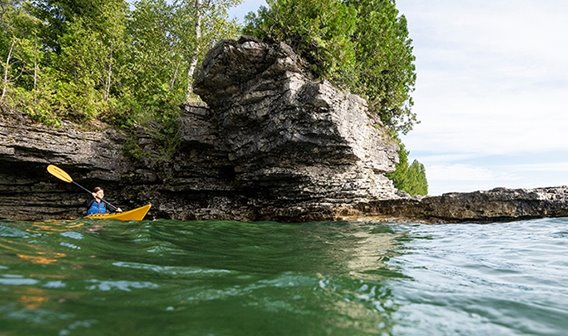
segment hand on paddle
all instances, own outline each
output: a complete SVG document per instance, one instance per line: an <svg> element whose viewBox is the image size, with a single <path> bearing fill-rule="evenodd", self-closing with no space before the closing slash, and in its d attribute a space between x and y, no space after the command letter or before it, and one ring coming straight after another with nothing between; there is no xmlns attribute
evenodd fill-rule
<svg viewBox="0 0 568 336"><path fill-rule="evenodd" d="M98 201L104 201L104 194L102 190L99 190L101 191L91 193L94 198ZM122 209L120 208L115 208L115 211L118 212L122 212Z"/></svg>
<svg viewBox="0 0 568 336"><path fill-rule="evenodd" d="M69 174L64 171L60 168L56 166L52 165L48 165L47 170L48 172L57 178L63 181L68 183L72 183L87 192L91 194L97 199L99 199L114 209L118 212L122 212L122 210L113 205L107 201L103 199L104 195L104 192L99 198L99 196L95 196L96 193L94 193L79 184L72 179Z"/></svg>

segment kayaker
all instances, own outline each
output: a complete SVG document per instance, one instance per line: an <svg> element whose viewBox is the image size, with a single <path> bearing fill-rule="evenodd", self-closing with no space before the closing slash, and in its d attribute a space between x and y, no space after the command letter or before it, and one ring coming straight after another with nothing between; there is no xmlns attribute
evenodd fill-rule
<svg viewBox="0 0 568 336"><path fill-rule="evenodd" d="M107 213L109 212L106 207L106 203L101 200L104 198L104 191L103 189L99 187L95 187L92 193L92 194L94 198L88 205L87 215L95 214L100 213ZM121 208L117 208L115 212L122 212Z"/></svg>

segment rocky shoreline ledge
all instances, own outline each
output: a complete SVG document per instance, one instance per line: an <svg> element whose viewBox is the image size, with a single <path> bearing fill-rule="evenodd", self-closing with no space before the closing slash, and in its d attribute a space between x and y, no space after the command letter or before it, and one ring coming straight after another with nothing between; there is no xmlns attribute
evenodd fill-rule
<svg viewBox="0 0 568 336"><path fill-rule="evenodd" d="M568 186L527 189L517 189L497 188L486 191L478 191L466 193L447 193L440 196L386 200L380 200L367 203L361 203L356 206L365 216L376 216L381 217L423 221L431 223L458 222L476 222L480 223L529 219L548 217L568 217Z"/></svg>
<svg viewBox="0 0 568 336"><path fill-rule="evenodd" d="M206 219L309 221L348 218L388 218L398 220L408 219L432 222L480 222L568 216L568 186L527 190L496 189L469 193L451 193L436 197L411 198L399 193L385 174L393 170L397 160L398 147L376 119L368 114L366 102L360 97L342 92L327 82L311 79L302 61L289 47L282 43L266 44L247 37L235 41L223 41L209 52L197 76L195 90L205 102L183 106L179 149L169 161L159 161L148 155L135 159L125 154L124 147L127 137L116 130L83 131L68 123L57 129L32 123L18 112L3 110L0 114L0 218L27 220L80 217L89 195L50 176L45 169L48 164L58 165L87 187L103 186L114 203L126 209L150 202L155 204L149 216L184 220ZM141 131L135 142L146 153L152 153L156 147L150 136Z"/></svg>

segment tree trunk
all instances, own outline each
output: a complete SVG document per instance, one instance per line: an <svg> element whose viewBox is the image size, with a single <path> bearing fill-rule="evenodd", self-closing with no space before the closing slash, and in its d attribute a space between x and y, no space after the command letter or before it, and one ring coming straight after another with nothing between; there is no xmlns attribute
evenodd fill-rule
<svg viewBox="0 0 568 336"><path fill-rule="evenodd" d="M0 102L4 101L7 90L9 79L9 71L11 56L16 43L16 39L14 38L11 45L7 56L5 65L4 66L4 72L3 85L2 94L0 98Z"/></svg>
<svg viewBox="0 0 568 336"><path fill-rule="evenodd" d="M109 58L108 69L106 84L105 86L104 101L107 102L108 100L110 95L110 91L112 78L112 69L113 57L113 53L112 46L109 54Z"/></svg>
<svg viewBox="0 0 568 336"><path fill-rule="evenodd" d="M179 69L181 61L181 59L180 58L176 64L176 65L174 73L170 82L170 90L173 90L174 88L175 83L177 79Z"/></svg>
<svg viewBox="0 0 568 336"><path fill-rule="evenodd" d="M193 75L196 69L199 52L199 45L201 38L201 24L202 14L201 12L202 8L200 0L195 0L194 6L195 10L195 31L194 29L196 44L191 57L187 74L188 80L188 84L186 92L186 101L188 102L193 92L192 88L193 80Z"/></svg>
<svg viewBox="0 0 568 336"><path fill-rule="evenodd" d="M37 58L38 60L38 54L37 37L35 37L34 40L34 84L33 91L34 103L37 104L37 91L38 73L38 63Z"/></svg>

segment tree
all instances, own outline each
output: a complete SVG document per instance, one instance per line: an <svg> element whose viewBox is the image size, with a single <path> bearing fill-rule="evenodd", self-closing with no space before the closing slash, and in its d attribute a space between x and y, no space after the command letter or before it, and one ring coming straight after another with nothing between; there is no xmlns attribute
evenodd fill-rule
<svg viewBox="0 0 568 336"><path fill-rule="evenodd" d="M393 0L268 0L269 7L261 7L257 13L250 13L246 18L247 23L244 32L258 37L266 41L281 40L289 44L312 65L314 75L323 77L368 99L370 110L378 114L383 124L397 132L407 133L417 121L416 116L411 109L413 103L410 94L414 89L415 79L414 55L404 16L400 16Z"/></svg>
<svg viewBox="0 0 568 336"><path fill-rule="evenodd" d="M37 20L28 13L29 5L27 1L7 0L0 1L0 48L2 64L2 88L0 98L0 102L4 102L7 97L8 91L15 85L14 81L18 80L28 69L30 56L33 52L30 47L33 43L34 37L39 29Z"/></svg>
<svg viewBox="0 0 568 336"><path fill-rule="evenodd" d="M124 0L0 0L0 102L25 111L36 120L53 124L61 117L82 123L97 117L125 128L141 124L155 124L169 136L178 132L175 124L179 116L181 103L194 98L192 93L193 73L207 50L220 39L234 37L238 31L236 21L228 20L228 9L242 0L141 0L130 3Z"/></svg>
<svg viewBox="0 0 568 336"><path fill-rule="evenodd" d="M428 186L425 168L426 167L415 159L409 167L408 157L409 153L406 149L404 145L400 142L399 155L399 162L396 166L394 172L387 174L387 175L393 182L395 187L399 190L406 192L411 195L428 195Z"/></svg>
<svg viewBox="0 0 568 336"><path fill-rule="evenodd" d="M135 3L135 7L128 26L128 31L133 41L132 56L130 62L134 67L134 75L138 88L141 82L144 88L141 93L153 92L158 94L168 89L173 95L173 99L179 103L189 100L192 93L191 87L196 66L202 59L206 51L215 43L224 38L234 37L237 32L237 22L228 20L228 8L233 5L238 4L241 0L181 0L170 2L163 0L142 0ZM180 90L185 95L181 99Z"/></svg>
<svg viewBox="0 0 568 336"><path fill-rule="evenodd" d="M428 186L425 169L424 165L416 160L414 160L408 169L408 184L406 190L410 195L428 195Z"/></svg>
<svg viewBox="0 0 568 336"><path fill-rule="evenodd" d="M412 41L409 37L406 18L400 15L393 0L348 0L348 4L356 8L358 14L357 29L354 35L357 64L358 81L352 84L352 90L367 98L370 109L378 113L384 124L398 132L405 134L417 123L417 116L411 109L413 101L410 95L414 90L416 78Z"/></svg>
<svg viewBox="0 0 568 336"><path fill-rule="evenodd" d="M2 87L0 97L0 103L7 106L24 111L34 119L44 123L54 125L58 124L58 120L51 109L46 108L46 100L52 91L42 89L48 81L45 80L47 69L43 64L46 54L41 39L41 33L45 28L44 23L34 15L34 9L30 1L22 0L0 0L0 63L2 67Z"/></svg>
<svg viewBox="0 0 568 336"><path fill-rule="evenodd" d="M167 152L172 152L178 137L179 116L181 112L179 105L193 98L192 88L194 71L208 49L221 39L235 37L237 30L237 22L228 20L228 8L241 0L179 0L175 1L157 0L141 0L134 3L134 7L127 25L127 32L131 42L131 47L127 63L129 64L128 74L121 89L119 108L112 116L116 123L129 126L134 124L142 125L157 138L161 139Z"/></svg>
<svg viewBox="0 0 568 336"><path fill-rule="evenodd" d="M113 84L118 82L116 69L118 61L124 53L126 42L124 33L128 6L123 0L111 0L102 2L81 0L34 0L33 14L45 23L40 35L41 46L44 51L42 81L38 92L43 98L43 113L49 111L61 118L63 117L80 122L89 120L102 113L107 113L111 110Z"/></svg>
<svg viewBox="0 0 568 336"><path fill-rule="evenodd" d="M244 29L244 33L256 36L266 41L276 40L285 42L292 47L310 63L312 72L317 76L327 78L342 86L353 80L355 64L354 46L351 36L355 31L356 12L353 7L347 6L338 0L267 0L268 8L262 6L257 13L249 13L246 18L247 23Z"/></svg>
<svg viewBox="0 0 568 336"><path fill-rule="evenodd" d="M47 29L42 31L42 40L46 47L58 54L61 50L60 38L66 34L69 24L74 22L77 18L81 18L85 21L90 23L92 29L98 31L105 30L103 8L107 1L77 0L33 0L34 10L34 15L41 20L46 23ZM125 0L108 0L113 4L119 4L126 5Z"/></svg>

